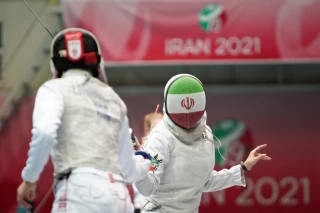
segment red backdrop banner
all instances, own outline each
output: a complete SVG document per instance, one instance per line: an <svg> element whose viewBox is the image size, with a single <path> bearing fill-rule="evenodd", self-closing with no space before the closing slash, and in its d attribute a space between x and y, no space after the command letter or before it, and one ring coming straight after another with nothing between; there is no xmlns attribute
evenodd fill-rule
<svg viewBox="0 0 320 213"><path fill-rule="evenodd" d="M65 27L79 27L87 29L94 33L101 43L103 56L107 62L124 63L170 63L174 62L193 63L241 62L276 61L301 61L320 60L320 12L320 1L314 0L303 1L299 0L270 0L266 1L246 0L239 1L231 0L215 0L213 4L212 0L181 0L159 1L140 0L128 1L124 0L112 1L86 0L77 1L71 0L65 0L62 5Z"/></svg>
<svg viewBox="0 0 320 213"><path fill-rule="evenodd" d="M220 94L207 92L207 101L208 123L216 134L222 140L221 153L228 161L223 160L217 154L216 159L216 169L229 167L244 159L251 148L261 144L268 144L266 151L272 158L272 162L260 162L247 176L247 188L235 187L223 191L212 193L205 193L202 198L200 212L258 212L262 213L277 212L285 213L300 212L317 212L320 207L318 200L317 193L320 189L318 181L320 177L319 163L320 135L320 105L319 92L285 92L271 93L265 92L245 93L232 93ZM1 194L0 206L3 212L14 212L16 206L15 197L16 189L21 180L20 174L26 160L31 128L31 120L34 98L30 96L21 105L0 134L0 156L1 168L0 172ZM163 99L162 95L149 94L151 95L121 95L128 108L130 125L137 136L141 139L143 132L143 118L145 114L153 111L158 103L162 103ZM40 186L41 195L40 200L52 184L52 165L49 163L41 177ZM48 203L44 212L49 212L52 202L52 196Z"/></svg>

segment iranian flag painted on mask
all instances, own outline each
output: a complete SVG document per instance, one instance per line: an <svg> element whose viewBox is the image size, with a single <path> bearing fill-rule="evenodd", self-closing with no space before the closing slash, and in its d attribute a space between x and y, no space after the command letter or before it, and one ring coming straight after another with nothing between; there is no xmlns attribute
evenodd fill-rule
<svg viewBox="0 0 320 213"><path fill-rule="evenodd" d="M206 105L206 101L205 92L201 82L193 76L189 75L182 75L182 77L179 77L171 83L169 80L170 85L168 86L166 100L166 106L167 112L171 120L178 125L184 128L189 129L195 126L202 116L205 110Z"/></svg>

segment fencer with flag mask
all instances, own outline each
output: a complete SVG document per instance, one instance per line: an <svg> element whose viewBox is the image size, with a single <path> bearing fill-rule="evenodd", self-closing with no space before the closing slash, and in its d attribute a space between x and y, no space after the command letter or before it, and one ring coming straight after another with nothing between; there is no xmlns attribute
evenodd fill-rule
<svg viewBox="0 0 320 213"><path fill-rule="evenodd" d="M70 28L60 32L54 37L51 47L51 64L53 79L45 83L39 88L36 98L33 115L32 139L26 164L22 172L23 181L17 191L17 198L20 203L28 207L24 200L33 200L36 194L37 182L50 154L54 167L54 175L56 183L54 188L55 196L52 212L63 212L76 213L80 212L93 213L107 212L122 213L133 213L133 207L125 183L132 183L147 175L150 165L150 161L134 154L129 130L126 106L120 98L106 82L106 78L102 68L103 62L98 41L93 34L86 30L75 28Z"/></svg>
<svg viewBox="0 0 320 213"><path fill-rule="evenodd" d="M246 186L244 173L251 169L259 160L271 160L266 154L260 154L258 151L267 145L259 146L252 151L245 162L227 169L219 171L214 171L215 149L216 145L211 129L207 126L206 99L205 91L201 81L194 76L186 74L180 74L171 78L165 86L164 97L164 119L150 131L152 132L147 136L144 151L148 152L152 157L151 171L142 179L136 182L136 186L140 193L146 197L141 212L166 213L194 213L198 212L201 196L203 192L209 192L221 190L233 186Z"/></svg>

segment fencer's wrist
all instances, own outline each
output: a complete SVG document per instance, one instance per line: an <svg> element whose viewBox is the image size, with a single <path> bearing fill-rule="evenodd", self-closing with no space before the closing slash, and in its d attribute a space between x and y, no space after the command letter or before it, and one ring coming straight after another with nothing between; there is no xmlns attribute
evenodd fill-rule
<svg viewBox="0 0 320 213"><path fill-rule="evenodd" d="M37 185L35 184L38 182L33 182L33 183L28 181L24 181L27 186Z"/></svg>
<svg viewBox="0 0 320 213"><path fill-rule="evenodd" d="M248 164L247 162L242 162L241 160L240 165L241 169L243 172L247 172L251 169Z"/></svg>
<svg viewBox="0 0 320 213"><path fill-rule="evenodd" d="M245 161L244 164L249 171L251 170L253 166L252 163L251 163L247 161Z"/></svg>

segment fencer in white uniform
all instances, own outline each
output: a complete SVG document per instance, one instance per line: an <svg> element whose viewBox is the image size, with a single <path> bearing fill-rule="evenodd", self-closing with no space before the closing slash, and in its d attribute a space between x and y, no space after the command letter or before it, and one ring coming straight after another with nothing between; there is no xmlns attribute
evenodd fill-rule
<svg viewBox="0 0 320 213"><path fill-rule="evenodd" d="M271 160L267 155L258 153L258 151L267 145L263 145L258 147L252 151L246 161L229 169L225 169L220 171L214 171L215 145L214 139L211 130L206 124L207 119L206 108L206 98L204 89L200 80L193 76L185 74L180 74L170 79L165 88L164 95L164 118L151 132L147 137L143 149L153 156L151 170L146 177L140 180L135 184L137 188L146 198L142 208L142 212L171 213L194 213L198 212L201 196L203 192L209 192L221 190L233 186L246 186L245 179L243 173L251 169L259 160Z"/></svg>
<svg viewBox="0 0 320 213"><path fill-rule="evenodd" d="M77 213L81 212L92 213L112 212L117 213L132 213L134 209L125 183L131 183L147 175L150 165L150 161L141 158L137 160L133 152L131 139L128 129L128 122L126 106L120 98L106 82L106 78L102 70L103 62L99 45L97 40L93 34L85 30L76 28L72 28L59 32L52 41L51 52L52 59L51 64L54 78L40 87L37 94L34 108L33 119L32 139L26 165L22 172L23 183L18 187L17 198L20 203L28 207L23 200L27 198L31 200L35 198L37 182L44 167L48 160L50 153L54 167L55 187L54 185L55 199L52 209L52 213L59 212Z"/></svg>

